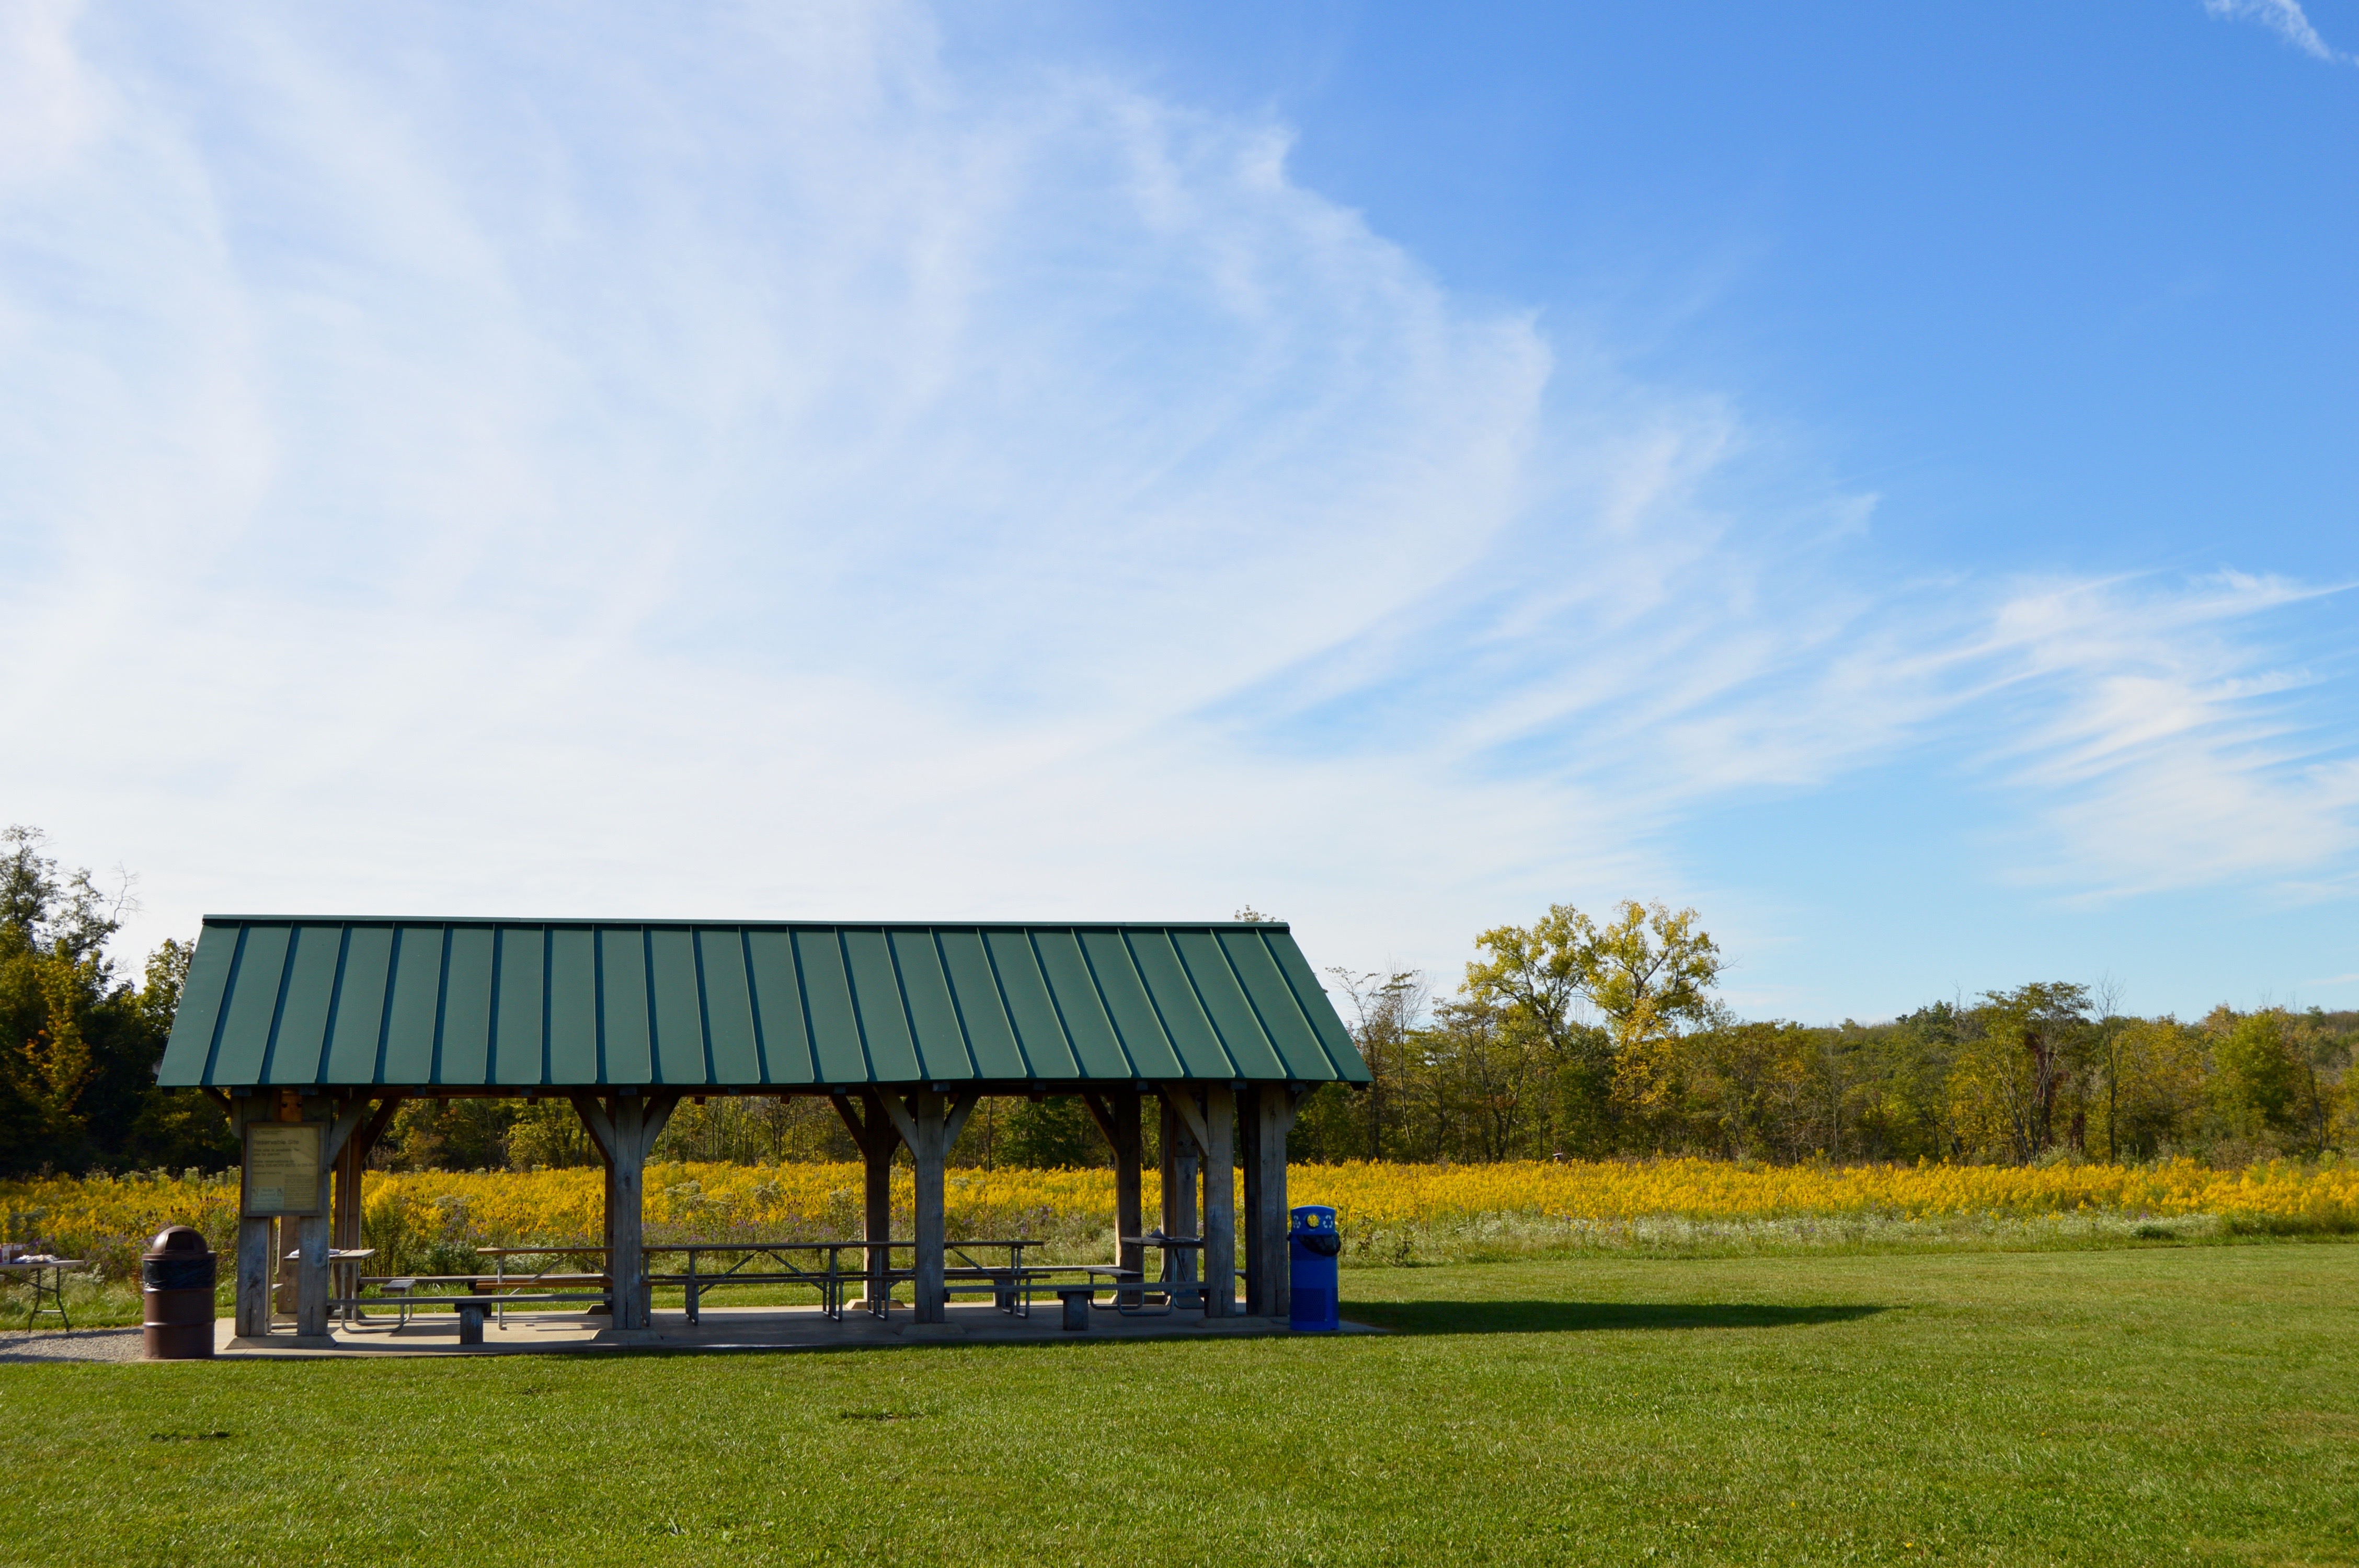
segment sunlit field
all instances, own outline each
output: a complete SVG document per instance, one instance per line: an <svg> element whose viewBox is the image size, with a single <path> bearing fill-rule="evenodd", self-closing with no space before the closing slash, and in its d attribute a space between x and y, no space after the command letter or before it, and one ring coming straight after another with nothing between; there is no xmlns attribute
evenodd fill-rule
<svg viewBox="0 0 2359 1568"><path fill-rule="evenodd" d="M2359 1244L2299 1239L2271 1244L1878 1256L1614 1257L1345 1271L1346 1314L1395 1331L1373 1336L946 1346L789 1355L669 1355L0 1368L12 1439L0 1501L12 1528L0 1562L147 1565L278 1562L651 1563L1726 1563L2220 1564L2359 1563Z"/></svg>
<svg viewBox="0 0 2359 1568"><path fill-rule="evenodd" d="M1527 1162L1468 1166L1352 1162L1293 1167L1290 1199L1336 1206L1353 1260L1402 1264L1508 1259L1597 1250L1693 1253L2044 1244L2359 1232L2359 1167L2337 1162L2267 1163L2223 1173L2188 1161L2146 1165L1768 1167L1679 1158L1641 1162ZM599 1238L603 1180L595 1168L520 1172L370 1173L364 1185L365 1230L386 1272L471 1269L475 1247L592 1243ZM199 1226L220 1250L233 1244L237 1191L234 1175L159 1174L0 1182L0 1210L10 1238L50 1238L113 1280L132 1276L143 1239L170 1222ZM650 1240L843 1239L859 1236L860 1166L851 1163L650 1164L646 1184ZM954 1237L1040 1238L1054 1255L1096 1256L1110 1246L1114 1196L1111 1170L953 1169L948 1179L949 1226ZM909 1173L896 1172L897 1205L907 1214ZM1158 1197L1147 1173L1149 1212Z"/></svg>

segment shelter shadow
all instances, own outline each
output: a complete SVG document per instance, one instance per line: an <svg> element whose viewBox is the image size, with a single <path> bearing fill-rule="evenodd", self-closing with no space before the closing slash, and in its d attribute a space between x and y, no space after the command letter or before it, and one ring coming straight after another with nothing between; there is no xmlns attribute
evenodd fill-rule
<svg viewBox="0 0 2359 1568"><path fill-rule="evenodd" d="M1873 1304L1666 1303L1541 1301L1436 1301L1409 1303L1345 1303L1346 1316L1397 1332L1427 1335L1694 1329L1760 1329L1847 1322L1868 1317L1891 1309Z"/></svg>

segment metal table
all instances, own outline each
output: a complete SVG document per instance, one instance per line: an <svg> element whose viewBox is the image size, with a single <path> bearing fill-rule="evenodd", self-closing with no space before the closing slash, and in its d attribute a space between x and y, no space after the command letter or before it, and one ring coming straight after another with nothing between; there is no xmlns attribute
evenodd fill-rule
<svg viewBox="0 0 2359 1568"><path fill-rule="evenodd" d="M1161 1271L1158 1280L1137 1281L1144 1288L1115 1292L1115 1309L1128 1315L1165 1315L1171 1312L1180 1295L1190 1293L1203 1294L1202 1281L1180 1278L1180 1260L1185 1254L1201 1254L1205 1245L1203 1238L1168 1236L1158 1230L1151 1230L1141 1236L1117 1238L1119 1245L1156 1249L1161 1252ZM1145 1298L1150 1293L1162 1295L1164 1303L1159 1309L1148 1309ZM1125 1294L1132 1299L1125 1305Z"/></svg>
<svg viewBox="0 0 2359 1568"><path fill-rule="evenodd" d="M28 1333L34 1329L41 1314L51 1310L59 1315L65 1329L72 1328L62 1300L62 1277L65 1270L83 1268L85 1260L62 1259L43 1255L17 1258L0 1263L0 1275L30 1278L35 1292L27 1327ZM45 1307L42 1303L45 1298L53 1304Z"/></svg>
<svg viewBox="0 0 2359 1568"><path fill-rule="evenodd" d="M331 1268L331 1298L348 1303L335 1310L346 1323L355 1322L361 1314L349 1302L359 1295L359 1270L362 1263L375 1256L375 1248L344 1249L331 1248L329 1256ZM300 1249L287 1252L284 1261L300 1262ZM281 1281L277 1288L283 1291L288 1287Z"/></svg>

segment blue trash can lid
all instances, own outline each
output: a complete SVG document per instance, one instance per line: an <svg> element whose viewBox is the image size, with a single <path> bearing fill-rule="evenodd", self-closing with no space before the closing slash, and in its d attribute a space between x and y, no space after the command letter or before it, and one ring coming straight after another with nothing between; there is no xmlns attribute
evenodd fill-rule
<svg viewBox="0 0 2359 1568"><path fill-rule="evenodd" d="M1290 1210L1294 1228L1332 1230L1336 1228L1336 1211L1331 1206L1300 1206Z"/></svg>

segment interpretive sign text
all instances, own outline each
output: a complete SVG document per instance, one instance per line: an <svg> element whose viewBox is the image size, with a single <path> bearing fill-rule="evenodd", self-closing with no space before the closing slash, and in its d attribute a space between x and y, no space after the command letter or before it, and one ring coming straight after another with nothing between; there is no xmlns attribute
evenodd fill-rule
<svg viewBox="0 0 2359 1568"><path fill-rule="evenodd" d="M252 1218L320 1214L321 1127L315 1123L254 1123L245 1129L242 1214Z"/></svg>

